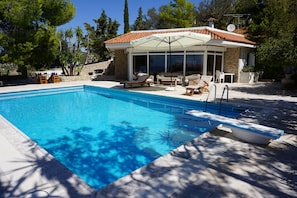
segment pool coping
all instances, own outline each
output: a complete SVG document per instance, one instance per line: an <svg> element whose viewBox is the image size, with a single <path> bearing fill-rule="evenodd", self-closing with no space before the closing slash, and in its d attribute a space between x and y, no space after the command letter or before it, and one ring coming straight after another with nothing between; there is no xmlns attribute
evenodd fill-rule
<svg viewBox="0 0 297 198"><path fill-rule="evenodd" d="M215 156L217 155L211 155L212 151L211 150L205 151L205 147L200 149L200 146L208 146L215 142L224 142L230 144L230 148L234 143L235 140L238 145L238 140L222 138L221 137L214 141L213 139L216 138L211 133L207 132L200 137L195 139L188 144L182 146L173 151L169 154L161 157L156 160L150 164L137 170L129 175L118 180L109 186L99 191L94 194L93 189L90 189L90 194L87 196L93 196L100 197L104 194L104 197L113 197L117 195L116 197L126 197L131 193L130 195L136 195L133 197L149 197L149 195L153 193L152 189L146 186L156 186L158 182L160 186L166 186L161 183L165 181L159 176L169 173L171 170L173 175L168 175L172 180L166 181L169 182L168 187L172 185L173 189L167 189L167 195L172 195L182 190L181 188L173 185L172 181L175 180L181 180L177 177L179 177L178 171L171 169L169 165L173 165L174 166L179 165L185 162L186 159L190 161L196 159L200 151L204 151L210 155ZM183 178L182 186L184 187L194 180L199 179L193 176L187 176ZM208 163L198 162L203 170L210 166L209 161ZM157 176L157 181L148 182L149 180L149 172L151 172L156 179ZM144 182L145 185L141 192L140 188ZM67 197L69 191L66 190L65 194L66 195L62 197ZM154 196L157 197L164 197L164 193L161 193L160 196ZM214 161L220 157L215 157L210 161ZM84 191L85 189L78 188L78 191ZM128 187L127 188L127 184L132 185L132 188ZM59 192L59 196L61 196L60 190L54 192ZM140 179L140 177L145 178L145 181ZM56 183L54 185L56 189L58 185ZM3 168L2 170L1 177L3 177ZM1 134L5 130L0 130ZM179 160L176 161L176 155ZM126 186L125 189L120 187ZM182 167L178 170L182 171ZM178 176L174 176L175 173ZM135 183L131 181L137 181ZM11 137L8 138L11 140ZM17 146L18 144L14 145ZM120 194L113 194L118 193Z"/></svg>

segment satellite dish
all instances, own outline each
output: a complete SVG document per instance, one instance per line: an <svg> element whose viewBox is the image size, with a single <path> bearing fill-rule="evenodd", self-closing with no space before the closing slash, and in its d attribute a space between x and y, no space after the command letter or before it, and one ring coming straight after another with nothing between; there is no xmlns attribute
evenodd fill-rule
<svg viewBox="0 0 297 198"><path fill-rule="evenodd" d="M232 32L236 29L236 26L233 24L229 24L227 27L227 31Z"/></svg>

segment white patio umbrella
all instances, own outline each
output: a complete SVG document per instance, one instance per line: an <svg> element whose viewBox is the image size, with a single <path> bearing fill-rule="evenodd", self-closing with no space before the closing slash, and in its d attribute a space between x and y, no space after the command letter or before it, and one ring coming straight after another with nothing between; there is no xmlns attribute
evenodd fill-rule
<svg viewBox="0 0 297 198"><path fill-rule="evenodd" d="M202 34L186 31L185 32L181 32L161 33L155 34L142 38L132 41L131 44L135 49L141 49L149 51L151 51L169 50L169 63L171 70L171 74L172 72L171 59L171 50L174 49L183 49L192 46L198 45L202 45L209 41L211 39L210 35ZM170 88L166 90L173 90L171 89ZM171 82L172 80L172 74L171 76ZM172 86L172 81L171 83L171 88Z"/></svg>
<svg viewBox="0 0 297 198"><path fill-rule="evenodd" d="M138 49L155 50L166 50L170 48L173 49L179 49L197 45L202 45L209 41L211 39L210 35L196 33L192 32L186 31L184 32L179 32L163 33L153 34L149 36L132 41L131 44L134 48Z"/></svg>

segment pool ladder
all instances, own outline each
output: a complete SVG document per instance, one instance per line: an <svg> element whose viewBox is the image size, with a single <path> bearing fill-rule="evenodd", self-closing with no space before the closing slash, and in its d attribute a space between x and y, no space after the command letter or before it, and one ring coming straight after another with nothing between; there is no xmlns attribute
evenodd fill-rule
<svg viewBox="0 0 297 198"><path fill-rule="evenodd" d="M208 100L211 92L212 92L214 86L214 101L216 101L216 97L217 93L216 95L217 89L217 88L215 84L212 84L208 93L207 97L205 101L205 111L207 110Z"/></svg>
<svg viewBox="0 0 297 198"><path fill-rule="evenodd" d="M219 114L221 114L221 109L223 98L225 94L226 91L227 96L226 94L226 99L228 103L229 97L229 89L228 85L225 85L220 99L219 106ZM212 84L212 85L209 92L207 97L205 101L205 110L206 112L207 108L209 97L213 89L214 86L214 102L216 102L216 96L217 88L215 84Z"/></svg>
<svg viewBox="0 0 297 198"><path fill-rule="evenodd" d="M225 85L223 90L222 95L220 99L219 110L219 114L221 114L221 107L224 95L226 90L227 90L226 95L226 100L228 103L229 97L229 86L227 85Z"/></svg>

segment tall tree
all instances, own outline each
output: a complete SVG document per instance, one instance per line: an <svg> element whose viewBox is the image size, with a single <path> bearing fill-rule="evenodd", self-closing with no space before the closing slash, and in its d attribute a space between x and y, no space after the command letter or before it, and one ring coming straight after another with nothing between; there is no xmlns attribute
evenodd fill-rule
<svg viewBox="0 0 297 198"><path fill-rule="evenodd" d="M58 33L60 39L60 43L59 60L62 67L63 72L67 75L71 76L75 75L74 70L80 68L83 63L84 65L84 62L82 62L82 58L83 54L82 49L83 33L82 29L78 26L75 30L75 33L71 28L64 31L60 30ZM71 43L73 38L75 34L75 43ZM69 71L68 69L69 66Z"/></svg>
<svg viewBox="0 0 297 198"><path fill-rule="evenodd" d="M125 0L124 11L124 33L126 33L130 31L129 18L128 2L129 1Z"/></svg>
<svg viewBox="0 0 297 198"><path fill-rule="evenodd" d="M141 6L138 10L138 16L134 23L133 28L135 30L144 30L145 28L145 23L143 14Z"/></svg>
<svg viewBox="0 0 297 198"><path fill-rule="evenodd" d="M285 69L294 65L297 70L297 50L294 44L294 33L296 32L297 24L297 1L285 0L280 1L278 0L255 1L250 2L247 0L237 0L236 9L240 11L249 10L252 14L251 22L248 29L249 38L257 42L258 43L257 52L257 66L264 70L264 77L269 77L274 78L280 75Z"/></svg>
<svg viewBox="0 0 297 198"><path fill-rule="evenodd" d="M119 24L116 20L112 20L111 18L107 16L104 10L103 10L100 17L98 19L94 19L95 25L96 23L95 27L87 23L84 24L88 34L86 37L88 40L88 49L87 49L90 53L90 55L94 55L95 56L97 61L101 61L109 59L111 54L110 53L106 48L103 42L116 36L117 36L117 32L119 25Z"/></svg>
<svg viewBox="0 0 297 198"><path fill-rule="evenodd" d="M145 29L158 29L160 25L159 26L160 22L160 18L159 14L155 8L152 8L148 10L144 20L145 20Z"/></svg>
<svg viewBox="0 0 297 198"><path fill-rule="evenodd" d="M189 2L185 0L173 0L175 1L169 3L169 5L163 7L160 11L161 27L164 28L176 28L191 27L194 25L195 19L195 12L193 3Z"/></svg>
<svg viewBox="0 0 297 198"><path fill-rule="evenodd" d="M216 28L225 29L229 19L226 17L224 17L225 14L229 14L234 13L234 4L237 0L205 0L200 2L198 8L197 7L196 22L198 26L201 26L208 25L208 19L211 18L215 18L216 22L215 26Z"/></svg>
<svg viewBox="0 0 297 198"><path fill-rule="evenodd" d="M71 20L74 15L75 11L74 5L67 0L53 0L49 1L41 0L37 1L25 0L20 1L18 0L0 0L0 41L1 45L0 56L0 61L3 62L14 63L22 67L29 65L37 67L48 66L58 53L59 40L55 30L56 26L61 25Z"/></svg>

